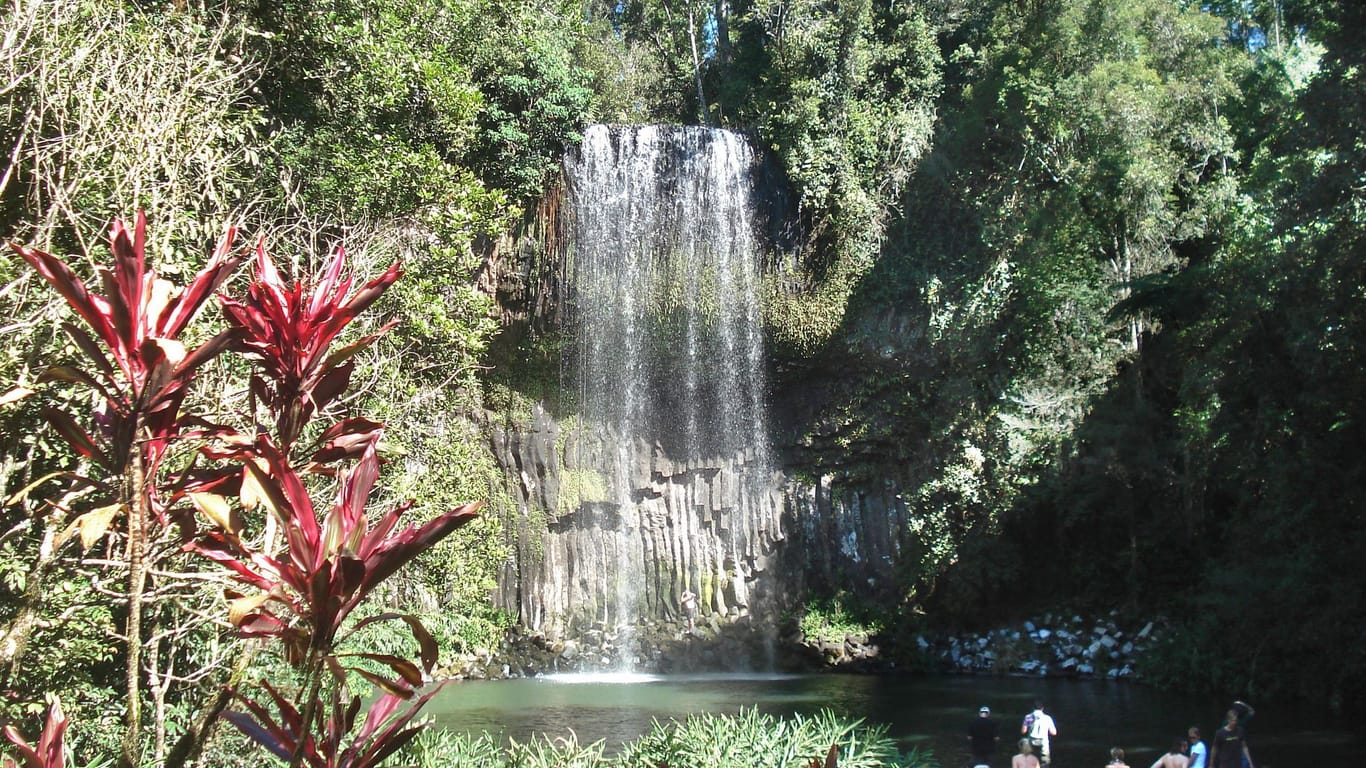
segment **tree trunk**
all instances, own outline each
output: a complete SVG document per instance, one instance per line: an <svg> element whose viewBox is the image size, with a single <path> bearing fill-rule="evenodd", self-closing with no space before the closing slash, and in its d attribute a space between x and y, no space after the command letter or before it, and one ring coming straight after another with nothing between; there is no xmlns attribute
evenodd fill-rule
<svg viewBox="0 0 1366 768"><path fill-rule="evenodd" d="M715 0L713 9L716 27L716 50L718 63L724 66L731 62L732 50L729 37L729 25L728 21L729 7L729 0Z"/></svg>
<svg viewBox="0 0 1366 768"><path fill-rule="evenodd" d="M12 688L19 675L32 633L37 627L45 594L46 578L56 560L55 539L59 525L55 512L44 517L44 529L38 557L27 577L27 581L19 607L13 619L0 636L0 662L6 669L4 688Z"/></svg>
<svg viewBox="0 0 1366 768"><path fill-rule="evenodd" d="M126 492L128 515L127 539L125 553L129 566L128 591L128 606L125 637L127 651L126 686L126 730L123 736L122 751L119 764L120 768L139 768L141 753L141 662L143 597L147 574L146 551L146 529L150 503L146 486L144 458L139 447L132 451L128 468Z"/></svg>
<svg viewBox="0 0 1366 768"><path fill-rule="evenodd" d="M690 7L687 14L689 39L690 39L694 78L697 93L699 113L699 117L703 125L710 125L708 110L703 88L701 70L701 62L699 54L695 16L693 11Z"/></svg>

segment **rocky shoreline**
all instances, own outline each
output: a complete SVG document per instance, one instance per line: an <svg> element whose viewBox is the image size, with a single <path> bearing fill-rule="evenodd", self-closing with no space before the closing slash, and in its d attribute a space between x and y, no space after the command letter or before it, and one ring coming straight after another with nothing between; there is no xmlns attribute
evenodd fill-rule
<svg viewBox="0 0 1366 768"><path fill-rule="evenodd" d="M1136 627L1123 625L1115 612L1106 616L1088 618L1050 614L1014 625L984 632L959 634L935 637L920 635L915 641L920 651L935 662L940 671L973 674L1012 674L1043 677L1063 677L1129 679L1138 677L1137 660L1158 642L1164 629L1164 622L1159 619L1146 620Z"/></svg>
<svg viewBox="0 0 1366 768"><path fill-rule="evenodd" d="M1159 641L1165 625L1159 618L1128 625L1114 613L1100 617L1048 614L984 632L922 633L893 649L882 638L853 633L842 638L806 638L795 632L781 633L746 616L709 617L690 629L674 621L646 622L620 632L599 625L567 638L554 638L541 633L513 629L498 649L464 655L440 671L440 676L452 679L500 679L534 677L546 674L629 670L654 674L769 671L802 672L832 671L881 674L909 672L1087 678L1137 679L1137 660Z"/></svg>

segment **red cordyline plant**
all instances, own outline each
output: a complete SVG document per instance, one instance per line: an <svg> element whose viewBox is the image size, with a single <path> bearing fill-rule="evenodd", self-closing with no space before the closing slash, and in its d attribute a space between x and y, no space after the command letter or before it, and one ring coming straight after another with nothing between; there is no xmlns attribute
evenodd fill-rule
<svg viewBox="0 0 1366 768"><path fill-rule="evenodd" d="M302 481L285 456L267 436L259 439L254 452L259 460L245 464L265 503L285 533L286 553L278 557L252 550L227 512L226 500L205 493L195 497L196 504L222 524L187 546L230 569L235 580L256 590L252 595L231 591L230 621L247 637L274 638L283 642L286 659L305 673L298 706L266 686L280 713L278 722L265 708L234 692L252 713L225 713L225 717L250 737L286 759L318 766L371 766L411 739L413 731L403 728L432 694L419 698L406 712L390 720L398 701L412 697L431 672L437 659L435 642L414 616L386 613L361 620L355 628L380 620L405 620L419 644L422 667L391 654L336 654L339 633L348 616L380 582L475 516L480 503L465 504L422 525L397 529L400 516L413 502L401 504L370 525L364 509L379 473L378 434L373 435L356 467L340 474L336 499L320 518ZM339 741L354 723L358 697L343 707L341 691L347 672L356 672L384 691L354 742L343 751ZM397 677L390 678L343 662L355 657L388 667ZM331 673L334 684L324 692L324 675ZM322 742L308 735L316 728ZM319 709L325 695L331 706Z"/></svg>
<svg viewBox="0 0 1366 768"><path fill-rule="evenodd" d="M94 336L71 322L62 326L93 367L57 366L45 373L46 380L61 380L87 385L102 395L104 408L94 415L97 432L86 431L69 415L51 408L44 414L78 453L111 472L121 472L132 459L143 459L145 472L152 473L182 428L180 408L196 370L227 348L234 331L224 331L198 347L188 350L178 337L245 257L230 253L236 230L228 229L206 266L183 289L161 278L145 263L146 217L139 210L131 234L122 219L115 219L110 233L113 267L96 269L105 293L91 292L63 260L46 252L13 243L9 246L51 284L93 332Z"/></svg>
<svg viewBox="0 0 1366 768"><path fill-rule="evenodd" d="M413 697L438 661L436 643L415 616L385 613L358 621L352 631L374 621L396 619L406 622L418 644L421 666L392 654L336 653L342 625L376 585L475 516L480 503L464 505L420 526L398 529L399 518L413 503L405 502L370 524L365 507L378 478L381 424L364 418L344 419L324 429L304 471L319 472L328 463L360 455L354 467L338 474L336 499L319 515L291 456L308 423L347 388L354 368L353 355L393 327L393 322L336 350L331 348L341 331L402 275L398 263L351 294L352 278L344 277L345 251L338 247L311 288L302 279L286 285L264 248L258 245L253 281L244 300L220 299L229 323L237 332L232 347L258 363L251 385L252 394L274 416L276 437L233 438L203 452L211 458L232 458L242 462L241 496L263 503L284 535L284 553L253 549L225 499L210 492L217 484L204 485L190 498L216 525L188 547L226 566L247 591L230 590L230 620L244 636L280 640L286 659L305 675L298 702L291 703L275 689L265 685L279 712L277 721L264 706L233 691L249 712L225 712L224 717L271 751L297 764L361 768L376 764L412 738L417 728L406 727L432 693L399 712L399 702ZM354 725L360 699L342 703L347 672L357 673L381 689L382 694L349 747L341 742ZM361 659L391 670L390 677L348 662Z"/></svg>
<svg viewBox="0 0 1366 768"><path fill-rule="evenodd" d="M415 617L387 612L356 622L351 632L377 620L406 621L419 645L420 665L390 654L336 653L341 625L378 583L475 516L479 503L464 505L420 526L397 530L399 517L412 503L402 504L370 525L364 509L378 476L380 424L363 418L344 419L323 430L308 468L360 455L357 465L339 475L337 499L320 518L288 454L310 420L347 387L354 365L350 358L394 324L338 350L329 350L339 333L402 274L397 264L350 296L352 280L341 277L346 255L338 248L311 292L299 281L287 287L259 245L256 278L245 301L222 299L230 328L192 351L176 339L241 259L228 253L234 232L229 230L207 267L183 290L159 279L145 264L145 218L139 213L132 235L119 220L113 226L114 269L100 271L107 295L92 294L60 259L34 249L11 246L49 281L95 332L93 336L71 323L64 327L95 368L55 367L46 378L87 384L104 396L93 434L69 415L50 409L47 416L79 454L124 477L122 504L129 517L128 720L120 766L138 765L140 738L140 607L148 566L144 559L149 518L167 521L156 487L159 466L172 442L186 435L187 418L179 412L195 371L229 346L257 360L262 370L252 378L251 391L275 417L277 436L246 437L217 426L198 434L222 438L224 447L202 449L206 457L241 461L242 468L181 478L175 498L184 493L215 526L186 547L228 567L234 579L256 592L230 591L229 620L249 637L278 639L306 678L296 705L266 685L280 715L277 723L266 708L233 691L250 712L223 715L277 755L318 768L370 768L408 742L418 730L408 724L434 691L399 709L429 677L437 659L436 643ZM264 504L285 536L284 554L256 550L241 538L241 517L216 492L236 476L244 503L249 493ZM347 672L360 673L383 691L349 745L342 744L361 707L359 696L342 703ZM23 752L29 768L60 767L60 738L67 722L56 709L39 749ZM392 677L347 664L354 658L389 668ZM323 677L336 680L323 697ZM50 762L31 763L31 752Z"/></svg>
<svg viewBox="0 0 1366 768"><path fill-rule="evenodd" d="M248 461L246 467L264 496L263 501L285 534L286 552L279 556L253 551L230 516L225 516L226 500L206 494L195 495L196 504L222 525L202 535L187 547L229 568L234 579L259 591L253 594L232 593L231 621L247 637L273 637L283 642L287 660L296 665L306 664L313 655L330 653L345 619L381 581L474 517L481 503L467 504L420 525L397 530L400 517L412 504L412 500L399 505L370 526L364 508L379 475L378 434L371 437L358 464L340 475L336 500L319 516L302 481L281 450L267 436L259 438L254 452L261 461Z"/></svg>
<svg viewBox="0 0 1366 768"><path fill-rule="evenodd" d="M232 348L258 361L261 371L251 377L251 392L275 417L275 434L279 445L289 454L308 422L347 388L354 369L353 356L395 325L395 321L337 350L330 349L338 334L403 274L398 262L348 296L354 280L343 275L346 259L345 249L337 248L324 266L321 277L310 290L301 279L287 285L262 245L257 245L254 279L244 300L220 298L227 320L238 332ZM321 460L335 460L338 444L361 447L373 424L364 420L354 420L337 434L330 436L332 451ZM349 443L337 443L349 435L362 435Z"/></svg>
<svg viewBox="0 0 1366 768"><path fill-rule="evenodd" d="M152 518L165 523L164 507L156 495L156 475L168 449L187 427L180 409L198 368L227 348L233 331L226 331L190 350L178 338L243 258L230 253L236 230L229 228L204 268L183 289L159 277L146 263L146 217L139 210L131 233L122 220L115 220L110 233L113 267L97 269L104 293L91 292L63 260L40 250L15 244L10 247L52 285L90 329L91 333L70 322L62 326L89 361L90 367L56 366L39 380L60 380L86 385L100 394L103 404L91 416L96 429L88 432L72 415L50 407L43 414L76 452L123 480L117 502L81 516L82 538L88 542L100 537L119 510L127 515L128 608L125 629L128 704L121 765L132 767L140 763L142 604L148 570L147 553Z"/></svg>
<svg viewBox="0 0 1366 768"><path fill-rule="evenodd" d="M54 695L37 746L30 745L12 726L6 726L3 730L5 736L16 748L22 761L22 765L7 755L0 762L0 768L65 768L64 734L69 722L61 710L60 702Z"/></svg>

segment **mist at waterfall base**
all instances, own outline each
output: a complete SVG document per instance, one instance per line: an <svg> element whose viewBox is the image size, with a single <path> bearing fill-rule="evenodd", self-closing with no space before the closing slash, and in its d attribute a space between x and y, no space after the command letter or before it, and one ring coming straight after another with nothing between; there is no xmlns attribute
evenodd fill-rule
<svg viewBox="0 0 1366 768"><path fill-rule="evenodd" d="M1110 747L1122 746L1131 766L1150 766L1189 725L1200 725L1208 744L1229 702L1168 692L1125 681L971 677L918 678L828 674L822 675L705 675L613 677L574 675L503 681L468 681L452 684L424 710L442 728L470 734L489 733L524 742L534 737L565 738L572 732L581 745L603 740L609 754L649 731L654 721L682 720L695 713L736 714L743 706L776 716L811 715L828 708L845 717L885 725L902 750L929 748L945 768L968 765L966 728L980 706L989 706L1001 730L1001 747L994 765L1008 765L1013 737L1037 695L1043 697L1060 730L1053 747L1054 766L1100 766L1108 763ZM1280 709L1260 704L1247 732L1250 748L1258 768L1293 768L1356 764L1366 744L1350 723L1300 709Z"/></svg>

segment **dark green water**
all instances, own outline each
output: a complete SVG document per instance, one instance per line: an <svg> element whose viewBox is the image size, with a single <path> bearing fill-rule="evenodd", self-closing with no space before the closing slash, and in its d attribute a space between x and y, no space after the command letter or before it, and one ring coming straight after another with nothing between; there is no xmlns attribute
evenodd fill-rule
<svg viewBox="0 0 1366 768"><path fill-rule="evenodd" d="M605 739L609 750L648 731L653 720L682 719L693 712L734 713L750 706L775 715L811 714L828 707L846 716L886 725L903 750L913 746L932 748L945 768L956 768L967 763L965 728L980 706L988 705L1001 728L1003 745L996 765L1009 765L1007 745L1036 696L1044 697L1060 731L1053 745L1054 768L1102 767L1112 746L1124 747L1130 766L1145 768L1189 725L1199 725L1209 739L1228 703L1159 691L1135 683L976 677L914 679L843 675L715 675L604 680L587 677L498 681L466 681L452 684L425 709L442 727L471 733L490 732L523 741L538 733L558 738L573 731L581 744ZM1296 768L1356 764L1366 744L1347 723L1262 705L1249 728L1249 744L1258 768Z"/></svg>

